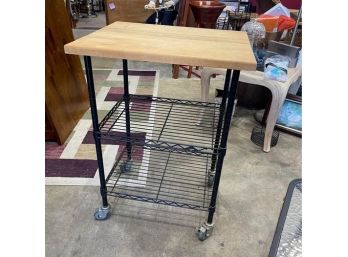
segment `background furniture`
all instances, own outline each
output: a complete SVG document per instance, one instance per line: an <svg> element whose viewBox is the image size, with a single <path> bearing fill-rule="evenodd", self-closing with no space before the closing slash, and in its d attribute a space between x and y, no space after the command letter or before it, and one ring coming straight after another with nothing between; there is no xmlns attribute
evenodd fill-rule
<svg viewBox="0 0 348 257"><path fill-rule="evenodd" d="M191 9L189 5L189 4L191 0L180 0L180 4L178 14L177 24L178 26L193 27L197 27L197 25L195 22L195 20Z"/></svg>
<svg viewBox="0 0 348 257"><path fill-rule="evenodd" d="M215 29L217 20L222 11L226 6L218 1L201 1L191 0L190 4L189 4L191 9L194 16L194 18L198 28L206 28ZM188 73L187 78L190 78L192 74L192 66L188 66ZM196 67L197 70L200 67Z"/></svg>
<svg viewBox="0 0 348 257"><path fill-rule="evenodd" d="M244 2L239 4L242 5L241 9L234 12L225 11L229 17L228 19L223 18L223 21L216 19L215 22L208 22L204 21L205 19L209 20L209 16L203 17L203 14L199 14L196 10L196 14L194 17L192 10L192 6L203 6L205 2L206 8L214 3L219 4L224 4L230 2L240 2L236 0L212 1L186 0L181 0L181 5L179 10L179 14L178 21L177 25L182 26L190 27L219 28L226 29L239 30L246 21L250 20L251 12L253 8L250 2ZM177 65L173 65L173 78L177 79L179 75L179 67L189 72L188 73L187 77L190 78L192 74L196 74L192 71L192 67L188 67ZM203 21L208 24L206 25L203 24ZM195 7L194 7L197 11L199 8ZM200 23L200 25L197 24Z"/></svg>
<svg viewBox="0 0 348 257"><path fill-rule="evenodd" d="M192 11L189 4L191 0L180 0L180 2L177 20L177 24L178 26L191 27L197 27ZM172 64L172 78L177 79L179 75L179 71L180 65L176 64ZM189 72L188 68L184 68L188 70ZM191 67L191 71L192 73L192 69Z"/></svg>
<svg viewBox="0 0 348 257"><path fill-rule="evenodd" d="M103 0L65 0L66 8L71 21L72 27L72 28L76 28L76 23L84 19L93 18L95 18L99 15L96 13L104 12L104 4Z"/></svg>
<svg viewBox="0 0 348 257"><path fill-rule="evenodd" d="M242 27L246 22L250 21L251 15L251 6L249 5L247 5L243 11L228 12L227 28L224 29L228 29L240 31Z"/></svg>
<svg viewBox="0 0 348 257"><path fill-rule="evenodd" d="M74 40L70 22L63 0L46 0L45 3L45 94L45 138L49 141L56 141L61 144L65 141L80 119L88 109L88 94L86 88L86 84L81 64L79 57L65 55L63 45Z"/></svg>
<svg viewBox="0 0 348 257"><path fill-rule="evenodd" d="M98 16L97 15L95 11L95 1L91 0L74 0L74 1L78 2L80 17L81 18L94 17Z"/></svg>
<svg viewBox="0 0 348 257"><path fill-rule="evenodd" d="M227 6L226 5L217 1L201 1L191 0L190 4L189 4L192 11L198 28L208 28L215 29L216 27L216 22L223 9Z"/></svg>
<svg viewBox="0 0 348 257"><path fill-rule="evenodd" d="M281 82L264 78L263 72L257 71L250 72L248 71L242 71L240 75L240 81L250 84L260 85L267 88L271 91L272 97L271 104L266 123L265 137L264 140L263 151L269 152L271 147L271 141L273 132L279 113L285 99L290 86L301 76L302 72L302 67L303 66L299 65L295 68L288 68L288 80L285 82ZM201 101L208 101L210 83L210 79L213 74L218 74L225 75L225 71L221 69L203 68L201 79Z"/></svg>
<svg viewBox="0 0 348 257"><path fill-rule="evenodd" d="M198 239L204 240L211 235L214 226L213 221L223 162L225 154L236 89L239 78L240 70L256 70L256 63L246 32L230 32L219 30L203 30L173 26L157 26L146 24L116 22L65 46L65 53L84 55L93 123L93 131L95 140L101 186L100 190L103 204L95 213L95 219L102 220L108 218L111 210L106 196L110 196L205 211L209 212L207 220L197 231ZM193 66L212 66L228 69L224 85L225 92L221 104L149 96L129 95L127 59L165 63L186 63ZM91 59L90 55L102 57L123 59L123 72L124 94L99 124L98 120ZM122 141L126 146L115 162L109 175L105 178L101 144L101 139ZM152 117L146 126L136 121L140 113L129 111L138 108L143 109L147 106L151 110L144 115ZM206 126L197 126L198 116L202 109L208 112ZM135 135L146 132L145 140L140 139ZM211 49L211 44L217 37L222 40L215 43L215 48Z"/></svg>
<svg viewBox="0 0 348 257"><path fill-rule="evenodd" d="M116 21L135 22L144 23L147 18L154 12L150 10L145 10L144 7L148 2L147 0L131 0L127 1L123 0L106 0L105 10L106 14L106 24L108 25ZM113 6L116 8L109 7Z"/></svg>

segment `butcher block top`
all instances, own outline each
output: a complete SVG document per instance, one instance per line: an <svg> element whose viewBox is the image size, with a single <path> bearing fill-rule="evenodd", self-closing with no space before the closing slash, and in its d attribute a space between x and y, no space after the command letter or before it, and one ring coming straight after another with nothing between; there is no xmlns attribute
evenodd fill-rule
<svg viewBox="0 0 348 257"><path fill-rule="evenodd" d="M115 22L101 29L74 41L64 46L65 53L79 55L133 60L175 64L182 64L196 66L235 69L242 70L256 70L256 61L253 53L246 33L237 31L183 27L123 22Z"/></svg>

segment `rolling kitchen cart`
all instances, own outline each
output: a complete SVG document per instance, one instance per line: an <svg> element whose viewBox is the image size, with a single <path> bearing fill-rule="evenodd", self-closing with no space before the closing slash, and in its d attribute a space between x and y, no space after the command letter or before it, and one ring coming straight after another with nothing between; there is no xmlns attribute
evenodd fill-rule
<svg viewBox="0 0 348 257"><path fill-rule="evenodd" d="M100 220L107 219L110 214L110 207L106 197L110 196L205 211L209 211L206 223L197 229L196 233L199 239L203 241L212 233L215 208L231 118L234 106L233 106L240 70L256 70L256 63L246 32L228 31L170 26L160 26L122 22L116 22L64 46L67 54L83 55L85 64L97 158L99 167L100 187L102 205L95 213L95 219ZM127 59L131 60L221 68L227 69L224 85L224 93L221 104L150 96L135 95L129 94L128 68ZM98 117L92 70L91 56L123 59L123 69L124 95L99 123ZM109 175L105 178L101 144L102 139L115 140L125 146L117 157ZM148 119L147 123L141 122L144 118Z"/></svg>

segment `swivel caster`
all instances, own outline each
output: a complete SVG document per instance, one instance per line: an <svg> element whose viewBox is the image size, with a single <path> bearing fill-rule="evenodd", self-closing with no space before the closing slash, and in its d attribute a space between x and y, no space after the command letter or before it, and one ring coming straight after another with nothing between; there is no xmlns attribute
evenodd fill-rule
<svg viewBox="0 0 348 257"><path fill-rule="evenodd" d="M202 225L202 226L197 229L196 234L197 238L201 241L203 241L207 239L212 233L213 232L214 224L208 224L206 223Z"/></svg>
<svg viewBox="0 0 348 257"><path fill-rule="evenodd" d="M207 181L207 185L208 187L212 187L214 183L215 177L215 175L214 174L210 174Z"/></svg>
<svg viewBox="0 0 348 257"><path fill-rule="evenodd" d="M110 205L106 206L108 207L101 207L95 211L94 216L96 220L106 220L110 215Z"/></svg>
<svg viewBox="0 0 348 257"><path fill-rule="evenodd" d="M131 169L133 161L130 159L128 159L124 161L120 164L120 172L122 173L126 173L130 171L131 171Z"/></svg>

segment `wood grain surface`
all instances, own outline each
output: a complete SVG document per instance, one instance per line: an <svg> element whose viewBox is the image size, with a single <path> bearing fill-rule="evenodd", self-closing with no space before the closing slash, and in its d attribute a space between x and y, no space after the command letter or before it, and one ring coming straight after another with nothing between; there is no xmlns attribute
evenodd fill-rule
<svg viewBox="0 0 348 257"><path fill-rule="evenodd" d="M67 12L65 8L64 1L60 0L46 0L45 9L45 87L46 136L46 140L52 140L52 136L57 136L56 141L62 144L68 137L77 123L89 107L87 87L82 68L81 63L78 56L66 55L63 48L64 44L68 43L74 40Z"/></svg>
<svg viewBox="0 0 348 257"><path fill-rule="evenodd" d="M117 21L133 22L144 23L145 21L154 11L144 9L144 5L148 4L149 0L133 0L129 1L121 0L106 0L106 21L107 25ZM114 4L115 10L110 8L109 4Z"/></svg>
<svg viewBox="0 0 348 257"><path fill-rule="evenodd" d="M186 64L194 66L203 66L221 68L226 68L244 70L256 70L256 62L246 33L237 31L217 30L176 26L171 26L131 23L124 22L116 22L97 31L63 46L67 54L83 55L144 61L174 64Z"/></svg>

